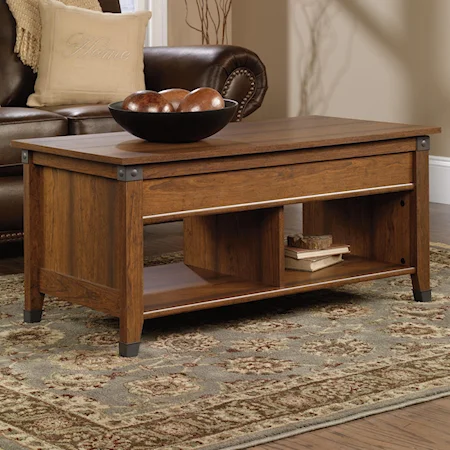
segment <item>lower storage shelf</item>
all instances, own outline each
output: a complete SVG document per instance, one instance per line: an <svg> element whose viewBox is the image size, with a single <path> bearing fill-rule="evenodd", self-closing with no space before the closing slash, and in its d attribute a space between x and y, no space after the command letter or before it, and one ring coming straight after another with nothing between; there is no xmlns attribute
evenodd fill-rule
<svg viewBox="0 0 450 450"><path fill-rule="evenodd" d="M179 263L144 268L144 318L149 318L169 315L259 300L265 298L289 295L299 292L332 287L357 282L381 278L415 273L415 268L406 266L370 260L348 254L342 263L312 273L290 270L285 270L283 286L278 287L270 286L239 278L189 266Z"/></svg>

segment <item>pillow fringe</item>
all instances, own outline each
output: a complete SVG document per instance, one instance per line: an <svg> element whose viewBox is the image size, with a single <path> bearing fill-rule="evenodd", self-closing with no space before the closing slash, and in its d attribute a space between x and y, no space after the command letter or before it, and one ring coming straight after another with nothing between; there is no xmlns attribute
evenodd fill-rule
<svg viewBox="0 0 450 450"><path fill-rule="evenodd" d="M34 73L36 73L38 68L40 45L40 41L32 36L31 32L22 28L17 27L16 32L17 36L14 51L18 56L22 63L32 68Z"/></svg>
<svg viewBox="0 0 450 450"><path fill-rule="evenodd" d="M22 62L24 64L31 67L35 73L38 71L41 35L41 24L39 10L39 0L5 0L16 22L16 41L14 51ZM96 11L102 11L101 7L98 0L58 0L62 3L69 6L73 6Z"/></svg>

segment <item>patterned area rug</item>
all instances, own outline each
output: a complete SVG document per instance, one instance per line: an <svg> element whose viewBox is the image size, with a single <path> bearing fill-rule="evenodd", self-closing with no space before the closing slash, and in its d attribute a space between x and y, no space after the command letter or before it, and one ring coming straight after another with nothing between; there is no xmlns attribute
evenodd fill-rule
<svg viewBox="0 0 450 450"><path fill-rule="evenodd" d="M140 356L134 360L117 357L118 321L99 313L49 298L41 324L22 324L23 292L23 275L0 276L0 447L5 449L164 450L244 448L263 442L444 396L450 393L450 246L432 244L432 270L433 302L422 304L413 302L409 277L400 277L260 302L154 320L146 322ZM156 264L179 260L180 254L149 261Z"/></svg>

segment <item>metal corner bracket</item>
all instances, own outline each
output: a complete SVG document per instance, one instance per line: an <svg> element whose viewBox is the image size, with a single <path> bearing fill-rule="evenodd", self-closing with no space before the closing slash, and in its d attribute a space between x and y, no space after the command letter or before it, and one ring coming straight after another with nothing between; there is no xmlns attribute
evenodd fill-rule
<svg viewBox="0 0 450 450"><path fill-rule="evenodd" d="M29 154L28 150L22 150L21 153L21 162L24 164L28 164L29 162Z"/></svg>
<svg viewBox="0 0 450 450"><path fill-rule="evenodd" d="M117 166L117 180L122 181L139 181L143 180L143 171L141 166Z"/></svg>
<svg viewBox="0 0 450 450"><path fill-rule="evenodd" d="M428 136L421 136L416 138L416 151L429 151L430 149L430 137Z"/></svg>

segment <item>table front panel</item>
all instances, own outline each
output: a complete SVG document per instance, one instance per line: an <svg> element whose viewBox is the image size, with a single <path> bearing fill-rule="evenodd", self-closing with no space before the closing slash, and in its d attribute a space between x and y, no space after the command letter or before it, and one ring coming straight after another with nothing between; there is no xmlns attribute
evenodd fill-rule
<svg viewBox="0 0 450 450"><path fill-rule="evenodd" d="M337 193L410 183L413 183L413 153L402 153L369 157L254 169L149 180L143 181L144 203L143 208L144 218L186 211L205 211L216 208L247 204L248 209L257 208L259 203L282 200L288 203L302 197Z"/></svg>

